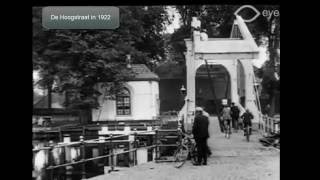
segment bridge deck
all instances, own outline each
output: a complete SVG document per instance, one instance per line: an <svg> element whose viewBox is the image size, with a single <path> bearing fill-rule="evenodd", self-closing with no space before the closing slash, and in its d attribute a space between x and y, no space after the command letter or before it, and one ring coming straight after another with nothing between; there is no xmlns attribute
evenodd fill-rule
<svg viewBox="0 0 320 180"><path fill-rule="evenodd" d="M167 180L171 179L178 180L208 180L206 179L221 180L256 179L263 180L273 180L280 179L280 174L279 151L273 148L266 148L261 145L257 139L261 136L255 131L251 137L252 141L248 143L246 142L242 131L232 134L230 139L225 139L223 134L219 130L217 118L213 117L210 117L210 138L208 142L213 154L208 160L208 166L194 166L188 161L182 168L178 169L174 168L172 163L157 163L151 162L143 164L130 168L115 168L120 170L92 178L89 180L104 180L108 179L123 180L131 179L160 180ZM106 172L110 169L107 167Z"/></svg>

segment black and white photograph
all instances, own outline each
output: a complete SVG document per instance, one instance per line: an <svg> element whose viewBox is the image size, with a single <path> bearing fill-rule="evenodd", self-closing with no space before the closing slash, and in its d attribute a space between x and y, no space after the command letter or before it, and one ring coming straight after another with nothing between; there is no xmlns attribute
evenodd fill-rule
<svg viewBox="0 0 320 180"><path fill-rule="evenodd" d="M280 5L268 5L242 4L234 5L212 4L192 5L84 6L32 6L32 52L33 76L32 149L32 180L226 180L280 180Z"/></svg>

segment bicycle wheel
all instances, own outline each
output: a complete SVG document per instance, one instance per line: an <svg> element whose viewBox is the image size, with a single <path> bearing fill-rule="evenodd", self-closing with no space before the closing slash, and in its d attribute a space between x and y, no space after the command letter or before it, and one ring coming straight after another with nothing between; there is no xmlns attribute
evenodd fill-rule
<svg viewBox="0 0 320 180"><path fill-rule="evenodd" d="M228 138L229 138L229 131L227 126L225 132L225 137Z"/></svg>
<svg viewBox="0 0 320 180"><path fill-rule="evenodd" d="M224 130L225 138L228 138L228 134L229 132L228 131L229 127L228 129L228 124L226 120L224 120Z"/></svg>
<svg viewBox="0 0 320 180"><path fill-rule="evenodd" d="M189 153L188 148L184 146L181 146L175 151L174 156L174 166L177 168L179 168L183 166L183 165L186 161Z"/></svg>
<svg viewBox="0 0 320 180"><path fill-rule="evenodd" d="M230 139L228 138L230 138L231 130L230 121L228 120L224 121L226 122L226 138Z"/></svg>
<svg viewBox="0 0 320 180"><path fill-rule="evenodd" d="M249 134L250 130L249 132L249 126L247 126L246 129L246 139L248 143L250 140L250 132Z"/></svg>

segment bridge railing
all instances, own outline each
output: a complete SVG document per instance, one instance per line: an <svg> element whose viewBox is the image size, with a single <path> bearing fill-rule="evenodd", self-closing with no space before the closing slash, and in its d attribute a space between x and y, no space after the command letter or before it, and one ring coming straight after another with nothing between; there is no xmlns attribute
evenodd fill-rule
<svg viewBox="0 0 320 180"><path fill-rule="evenodd" d="M260 132L264 135L268 135L278 133L280 132L280 118L270 117L266 115L258 114L262 117L258 118L260 119L259 126L259 128Z"/></svg>
<svg viewBox="0 0 320 180"><path fill-rule="evenodd" d="M64 176L58 173L62 170L65 175L67 179L72 179L72 172L75 166L80 167L80 173L83 179L87 178L86 163L91 162L96 162L103 159L110 158L109 160L110 172L115 170L115 159L120 155L129 153L129 164L131 167L130 162L133 162L133 166L138 164L138 157L140 153L138 151L143 149L143 152L151 150L152 156L151 161L157 161L160 156L159 148L169 146L177 146L177 144L160 144L160 138L159 133L163 132L174 131L167 129L154 129L156 130L149 131L139 132L139 134L136 132L129 134L115 136L111 134L110 137L100 137L97 139L84 140L84 136L80 136L80 141L69 142L65 139L65 143L59 143L58 145L54 145L46 147L37 148L33 149L33 156L34 154L33 165L34 169L33 173L33 177L38 179L55 180L59 179L59 176ZM105 154L101 153L94 157L86 158L86 147L93 143L96 143L104 146L108 145L109 149L109 153ZM137 136L145 134L153 133L153 140L151 145L139 147L138 143ZM121 152L115 152L115 145L120 142L124 142L129 143L129 147L125 150ZM57 162L54 158L54 151L58 149L61 150L62 158ZM128 140L118 140L124 137L128 137ZM130 147L130 143L132 143L134 147ZM36 153L43 153L41 155ZM147 156L147 162L148 160L148 154ZM102 166L104 166L105 162Z"/></svg>

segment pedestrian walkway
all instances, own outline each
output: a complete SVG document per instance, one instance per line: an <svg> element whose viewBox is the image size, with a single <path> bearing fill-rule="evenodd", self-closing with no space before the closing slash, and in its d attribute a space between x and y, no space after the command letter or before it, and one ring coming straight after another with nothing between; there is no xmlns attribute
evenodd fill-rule
<svg viewBox="0 0 320 180"><path fill-rule="evenodd" d="M115 168L120 170L119 171L91 178L89 180L106 180L110 179L117 180L133 180L137 179L142 180L209 180L276 180L280 179L280 154L279 150L272 148L266 148L261 145L257 139L261 137L257 132L253 132L250 143L246 141L242 131L238 131L238 133L232 133L230 139L226 139L223 133L220 132L218 121L216 117L209 117L210 124L209 129L210 137L208 140L208 144L211 148L212 154L208 159L208 166L193 166L189 160L184 166L179 169L174 168L172 163L158 163L150 162L130 168Z"/></svg>

